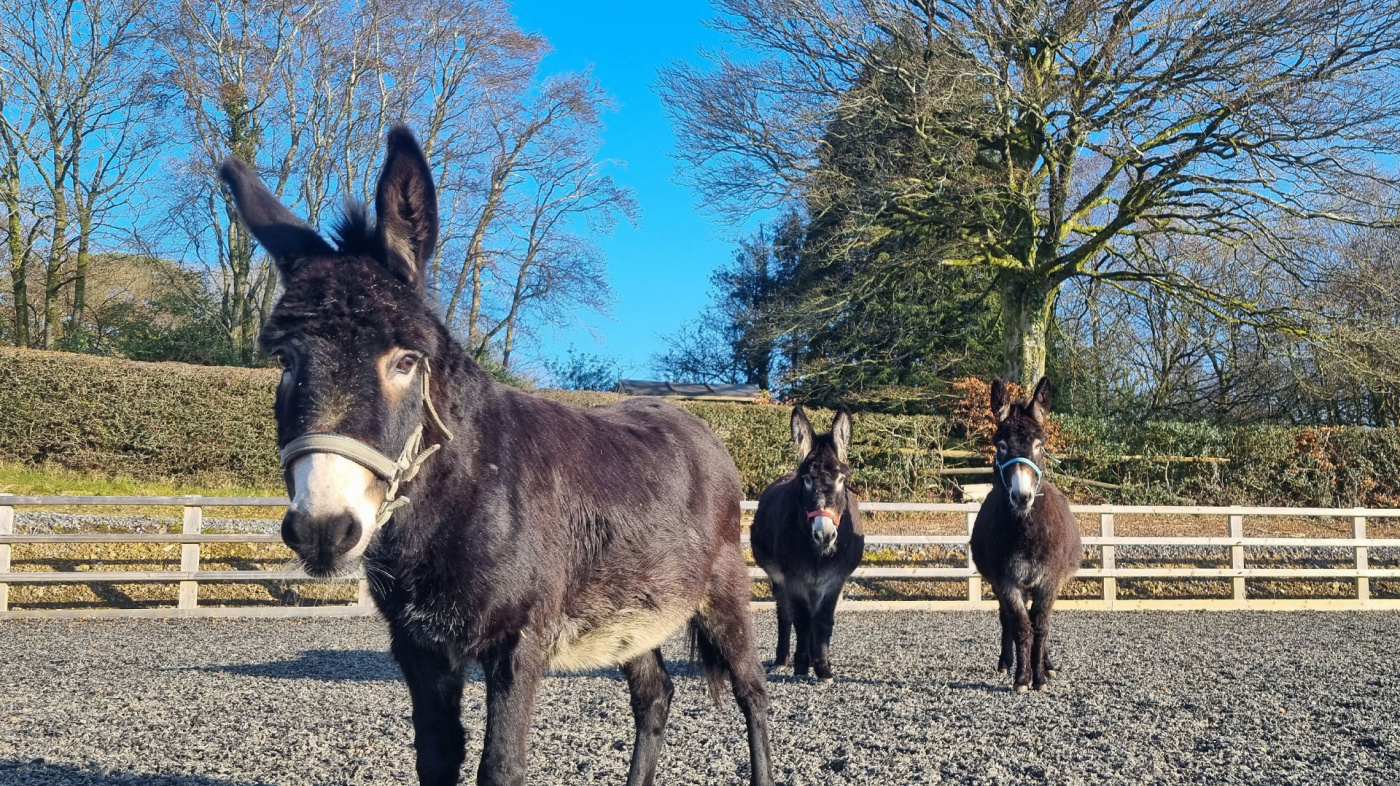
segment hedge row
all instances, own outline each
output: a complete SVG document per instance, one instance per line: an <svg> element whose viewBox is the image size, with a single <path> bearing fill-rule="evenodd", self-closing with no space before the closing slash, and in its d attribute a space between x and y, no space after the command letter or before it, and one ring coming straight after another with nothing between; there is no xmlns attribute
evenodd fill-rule
<svg viewBox="0 0 1400 786"><path fill-rule="evenodd" d="M280 487L271 410L276 371L135 362L61 353L0 348L0 459L145 479L195 479L274 488ZM1053 450L1062 460L1055 470L1075 500L1154 503L1400 506L1400 432L1394 429L1249 427L1224 428L1192 423L1118 423L1067 417L1059 419ZM868 500L948 500L953 485L936 471L945 465L939 448L964 449L965 418L954 411L951 419L930 415L858 414L852 456L857 484ZM744 477L749 498L793 465L786 406L684 401L683 406L707 422L731 450ZM551 392L545 395L576 405L591 406L619 399L616 394ZM1224 463L1172 461L1170 457L1224 457ZM830 422L832 412L816 410L812 420L822 429ZM1075 477L1123 487L1115 490L1073 483Z"/></svg>

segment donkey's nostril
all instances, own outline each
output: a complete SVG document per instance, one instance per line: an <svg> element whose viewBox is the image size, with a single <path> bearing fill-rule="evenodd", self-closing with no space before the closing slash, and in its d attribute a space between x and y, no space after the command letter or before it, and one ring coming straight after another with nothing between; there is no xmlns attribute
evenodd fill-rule
<svg viewBox="0 0 1400 786"><path fill-rule="evenodd" d="M322 549L328 549L331 558L339 557L353 548L360 538L362 530L358 521L353 515L346 513L332 517L326 524L326 535L322 544Z"/></svg>
<svg viewBox="0 0 1400 786"><path fill-rule="evenodd" d="M293 549L297 549L301 544L301 540L297 530L297 521L299 517L295 516L289 509L284 515L281 530L281 535L284 542L287 546Z"/></svg>

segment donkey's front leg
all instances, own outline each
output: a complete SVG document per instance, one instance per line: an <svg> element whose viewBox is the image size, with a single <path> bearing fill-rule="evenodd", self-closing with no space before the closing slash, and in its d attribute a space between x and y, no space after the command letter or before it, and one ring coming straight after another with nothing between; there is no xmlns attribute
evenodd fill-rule
<svg viewBox="0 0 1400 786"><path fill-rule="evenodd" d="M477 775L478 786L524 786L527 769L527 744L534 703L543 673L543 654L535 643L535 637L516 636L510 641L497 646L481 657L487 692L487 718L482 757Z"/></svg>
<svg viewBox="0 0 1400 786"><path fill-rule="evenodd" d="M776 604L778 633L776 653L773 665L775 669L786 666L789 662L790 642L792 623L791 600L783 583L774 581L771 584Z"/></svg>
<svg viewBox="0 0 1400 786"><path fill-rule="evenodd" d="M817 599L817 607L812 618L811 641L811 653L813 669L818 680L825 683L834 681L829 659L830 640L834 629L834 614L840 595L839 587L828 596L822 596Z"/></svg>
<svg viewBox="0 0 1400 786"><path fill-rule="evenodd" d="M1015 622L1008 616L1008 604L998 593L998 604L1001 633L1001 649L997 667L999 673L1010 673L1015 667L1014 636Z"/></svg>
<svg viewBox="0 0 1400 786"><path fill-rule="evenodd" d="M1053 590L1038 589L1035 593L1030 613L1033 636L1031 651L1033 686L1038 690L1045 689L1052 669L1049 656L1050 626L1050 619L1057 593Z"/></svg>
<svg viewBox="0 0 1400 786"><path fill-rule="evenodd" d="M461 669L453 664L445 653L419 646L406 634L396 633L392 636L391 650L402 671L410 693L416 757L416 770L421 786L456 786L465 753L465 734L461 721L461 698L464 684Z"/></svg>
<svg viewBox="0 0 1400 786"><path fill-rule="evenodd" d="M793 661L794 676L807 677L811 661L812 615L809 597L804 594L791 594L788 599L795 632L795 653Z"/></svg>
<svg viewBox="0 0 1400 786"><path fill-rule="evenodd" d="M1030 617L1026 604L1026 594L1017 586L1004 586L996 592L1002 600L1002 606L1007 622L1011 628L1015 652L1014 688L1018 691L1025 691L1029 689L1032 679L1031 647L1033 635Z"/></svg>

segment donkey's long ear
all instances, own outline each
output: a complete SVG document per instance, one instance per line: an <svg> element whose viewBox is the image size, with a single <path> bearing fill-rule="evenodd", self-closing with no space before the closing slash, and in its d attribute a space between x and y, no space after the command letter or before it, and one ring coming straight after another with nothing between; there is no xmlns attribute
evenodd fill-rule
<svg viewBox="0 0 1400 786"><path fill-rule="evenodd" d="M1052 391L1048 377L1042 377L1036 387L1032 398L1030 414L1037 423L1043 423L1050 412Z"/></svg>
<svg viewBox="0 0 1400 786"><path fill-rule="evenodd" d="M799 405L794 407L791 418L791 432L797 451L799 462L805 460L812 449L814 440L813 429L802 407Z"/></svg>
<svg viewBox="0 0 1400 786"><path fill-rule="evenodd" d="M334 253L330 245L300 219L290 212L266 187L246 164L233 155L224 160L220 168L220 176L230 190L242 222L273 259L281 276L285 279L301 261L314 257L330 255Z"/></svg>
<svg viewBox="0 0 1400 786"><path fill-rule="evenodd" d="M832 438L837 450L839 460L843 463L847 462L847 450L851 441L852 433L852 418L851 413L847 407L842 404L838 409L833 421L831 429Z"/></svg>
<svg viewBox="0 0 1400 786"><path fill-rule="evenodd" d="M393 271L413 283L423 287L425 280L424 271L435 250L439 229L438 204L430 166L410 130L405 125L395 125L388 134L386 157L377 187L375 201L378 238L387 256L387 261Z"/></svg>
<svg viewBox="0 0 1400 786"><path fill-rule="evenodd" d="M990 404L991 410L997 422L1001 422L1009 416L1011 407L1010 397L1007 385L1004 381L998 378L993 381L990 394Z"/></svg>

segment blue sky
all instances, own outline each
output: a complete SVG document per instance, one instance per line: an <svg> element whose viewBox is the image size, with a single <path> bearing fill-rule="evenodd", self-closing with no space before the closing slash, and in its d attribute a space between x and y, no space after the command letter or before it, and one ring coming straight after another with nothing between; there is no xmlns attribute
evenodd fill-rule
<svg viewBox="0 0 1400 786"><path fill-rule="evenodd" d="M636 227L623 225L601 243L608 260L610 276L617 298L610 318L585 317L574 327L542 334L541 357L563 356L570 345L591 353L615 358L621 363L624 376L650 377L649 357L661 349L660 337L696 315L708 301L709 273L729 258L732 247L732 229L698 213L691 192L674 182L674 139L653 87L658 69L674 60L692 58L700 46L717 47L722 39L702 23L715 15L708 3L701 0L563 2L559 0L518 0L512 7L522 29L544 35L554 50L543 65L546 73L589 68L619 106L607 120L602 156L626 162L626 167L615 172L616 179L635 190L642 213Z"/></svg>

